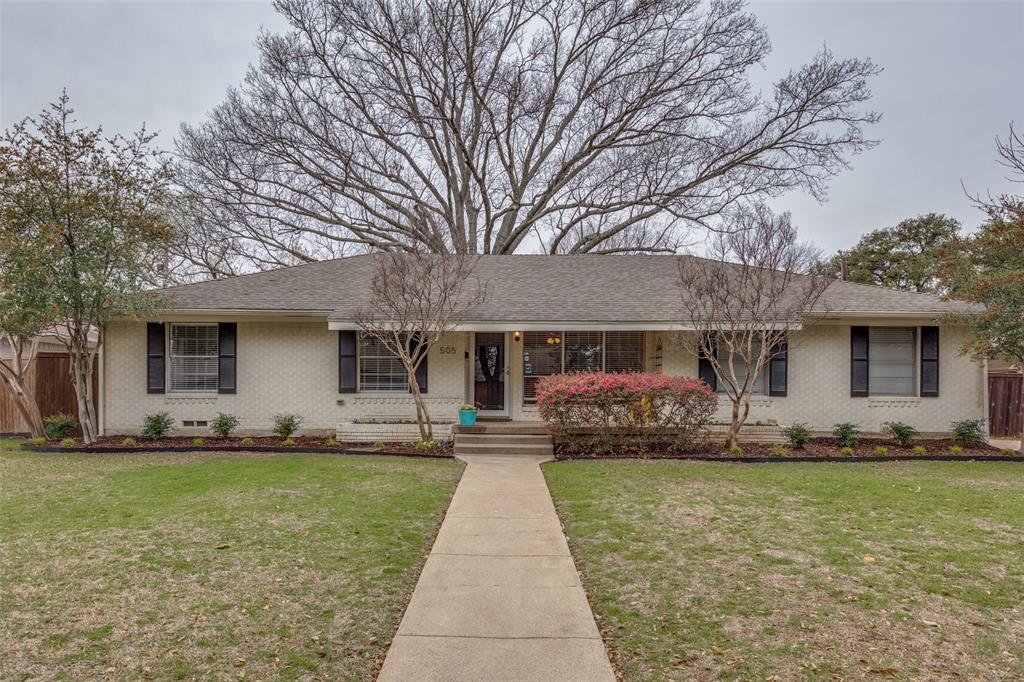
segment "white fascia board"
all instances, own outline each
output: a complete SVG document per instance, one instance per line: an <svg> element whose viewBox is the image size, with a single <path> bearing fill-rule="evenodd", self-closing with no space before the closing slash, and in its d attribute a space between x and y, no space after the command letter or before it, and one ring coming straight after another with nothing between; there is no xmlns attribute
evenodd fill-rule
<svg viewBox="0 0 1024 682"><path fill-rule="evenodd" d="M462 322L453 326L451 332L477 332L578 331L695 331L695 327L687 323L674 323L635 321L617 322L561 322L557 321L537 322ZM328 319L328 330L358 330L359 326L353 322L346 320ZM802 329L802 325L797 323L777 325L795 331Z"/></svg>

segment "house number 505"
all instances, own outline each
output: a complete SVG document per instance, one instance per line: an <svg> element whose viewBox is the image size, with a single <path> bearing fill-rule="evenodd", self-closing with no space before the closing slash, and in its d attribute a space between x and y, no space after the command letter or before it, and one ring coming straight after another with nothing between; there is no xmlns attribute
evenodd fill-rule
<svg viewBox="0 0 1024 682"><path fill-rule="evenodd" d="M456 353L456 348L453 346L439 346L439 353L443 355L448 355Z"/></svg>

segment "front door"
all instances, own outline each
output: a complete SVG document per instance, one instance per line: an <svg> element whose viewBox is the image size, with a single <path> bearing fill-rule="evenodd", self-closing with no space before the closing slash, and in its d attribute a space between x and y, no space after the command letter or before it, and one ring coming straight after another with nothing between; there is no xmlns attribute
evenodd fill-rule
<svg viewBox="0 0 1024 682"><path fill-rule="evenodd" d="M473 401L483 416L508 416L506 352L506 335L502 332L496 333L474 333L474 364Z"/></svg>

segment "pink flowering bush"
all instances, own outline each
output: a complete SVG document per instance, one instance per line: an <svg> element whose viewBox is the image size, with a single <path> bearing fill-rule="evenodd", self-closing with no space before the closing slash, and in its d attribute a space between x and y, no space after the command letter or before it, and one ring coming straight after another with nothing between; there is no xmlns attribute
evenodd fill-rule
<svg viewBox="0 0 1024 682"><path fill-rule="evenodd" d="M538 382L536 395L540 416L550 425L559 453L640 454L653 448L660 450L686 450L704 439L717 406L717 398L714 392L699 379L655 373L614 373L592 372L546 376Z"/></svg>

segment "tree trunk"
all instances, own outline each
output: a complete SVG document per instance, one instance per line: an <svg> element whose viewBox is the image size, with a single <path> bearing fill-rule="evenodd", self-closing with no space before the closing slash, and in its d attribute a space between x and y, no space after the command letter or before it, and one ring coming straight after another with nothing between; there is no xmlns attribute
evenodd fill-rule
<svg viewBox="0 0 1024 682"><path fill-rule="evenodd" d="M738 446L738 435L749 414L749 398L745 395L732 401L732 409L730 429L727 435L726 448L731 449Z"/></svg>
<svg viewBox="0 0 1024 682"><path fill-rule="evenodd" d="M30 436L34 438L46 436L44 423L39 407L31 390L27 387L24 376L17 376L5 366L0 371L0 379L7 388L14 401L16 407L24 422L28 425Z"/></svg>
<svg viewBox="0 0 1024 682"><path fill-rule="evenodd" d="M1021 383L1021 400L1020 400L1022 415L1022 421L1024 421L1024 380ZM1024 428L1022 428L1021 438L1021 442L1019 450L1019 454L1024 457Z"/></svg>
<svg viewBox="0 0 1024 682"><path fill-rule="evenodd" d="M93 404L92 375L93 358L98 350L101 339L97 340L97 349L89 350L87 335L84 341L78 338L74 332L69 346L71 377L76 396L79 413L79 422L82 430L83 440L86 445L94 443L97 437L96 420Z"/></svg>
<svg viewBox="0 0 1024 682"><path fill-rule="evenodd" d="M410 388L416 407L416 416L420 434L421 441L428 442L433 440L432 425L429 411L422 394L419 389L415 374L415 368L411 367L407 367L407 371L409 379Z"/></svg>

